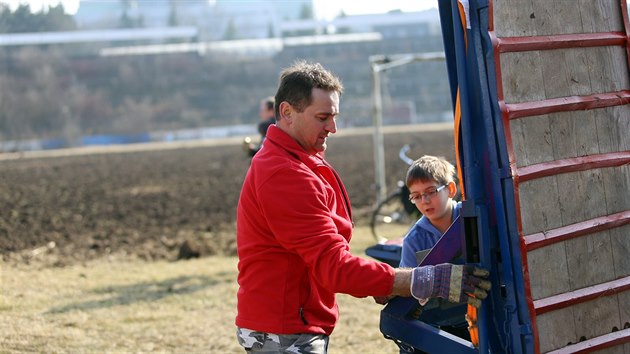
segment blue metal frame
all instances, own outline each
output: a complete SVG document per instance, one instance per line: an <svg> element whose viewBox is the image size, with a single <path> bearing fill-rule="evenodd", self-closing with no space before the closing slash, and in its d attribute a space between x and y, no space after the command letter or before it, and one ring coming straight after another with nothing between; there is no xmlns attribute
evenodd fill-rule
<svg viewBox="0 0 630 354"><path fill-rule="evenodd" d="M479 313L480 352L533 353L533 338L527 303L519 241L516 223L516 212L512 181L501 113L498 103L493 46L488 33L489 23L489 5L487 0L469 0L469 11L470 29L466 30L466 40L462 29L457 0L440 0L440 12L443 19L451 14L451 23L442 22L445 48L451 47L456 49L447 53L447 65L450 77L456 77L456 84L451 86L453 97L459 87L461 110L460 153L468 207L464 208L463 217L476 218L479 231L481 265L491 269L494 289Z"/></svg>
<svg viewBox="0 0 630 354"><path fill-rule="evenodd" d="M459 153L466 198L462 210L463 224L468 236L478 239L478 259L473 259L469 253L467 263L473 261L490 270L493 287L489 296L478 313L479 348L475 349L458 338L451 338L423 322L408 318L409 311L413 311L414 299L394 299L383 309L381 317L381 330L385 335L431 353L534 353L534 341L532 327L527 302L519 239L516 224L516 209L503 123L498 103L493 46L488 33L489 17L488 0L469 0L469 29L462 31L457 0L438 0L453 108L459 91L461 108L460 145Z"/></svg>
<svg viewBox="0 0 630 354"><path fill-rule="evenodd" d="M464 316L468 307L464 304L457 305L453 304L446 306L442 305L429 309L425 308L419 313L419 302L413 298L393 298L381 313L380 328L382 333L399 343L410 347L414 347L430 353L477 353L475 349L470 342L438 329L437 327L440 323L460 321L463 327L465 325ZM458 264L464 263L466 257L463 224L462 219L458 217L436 244L420 263L420 265L435 264L448 262Z"/></svg>
<svg viewBox="0 0 630 354"><path fill-rule="evenodd" d="M385 309L381 313L381 321L380 330L386 337L394 340L398 343L417 348L429 353L477 353L477 351L470 342L443 331L422 321L413 319L409 317L418 305L417 299L409 298L393 298L387 305Z"/></svg>

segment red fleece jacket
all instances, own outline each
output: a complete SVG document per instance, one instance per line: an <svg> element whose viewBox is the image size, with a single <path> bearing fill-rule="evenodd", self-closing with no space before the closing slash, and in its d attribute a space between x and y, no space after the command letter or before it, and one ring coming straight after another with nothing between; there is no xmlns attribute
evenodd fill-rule
<svg viewBox="0 0 630 354"><path fill-rule="evenodd" d="M359 297L388 295L393 287L394 271L389 265L353 256L348 250L352 232L351 205L345 189L336 171L320 157L307 154L296 141L273 124L268 131L264 147L253 159L244 181L237 210L238 279L239 287L236 326L258 331L279 334L312 333L330 335L339 316L335 293L344 293Z"/></svg>

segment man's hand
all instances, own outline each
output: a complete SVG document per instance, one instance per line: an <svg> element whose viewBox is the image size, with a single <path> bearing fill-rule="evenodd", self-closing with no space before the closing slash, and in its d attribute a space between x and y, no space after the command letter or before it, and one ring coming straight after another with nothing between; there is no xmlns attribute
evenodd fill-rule
<svg viewBox="0 0 630 354"><path fill-rule="evenodd" d="M417 267L412 270L411 283L411 292L412 296L419 300L423 301L432 297L439 297L447 299L451 302L460 303L466 302L471 305L477 308L481 307L481 301L487 297L487 292L491 287L491 283L487 280L489 273L487 270L470 265L439 264L434 266L423 266Z"/></svg>

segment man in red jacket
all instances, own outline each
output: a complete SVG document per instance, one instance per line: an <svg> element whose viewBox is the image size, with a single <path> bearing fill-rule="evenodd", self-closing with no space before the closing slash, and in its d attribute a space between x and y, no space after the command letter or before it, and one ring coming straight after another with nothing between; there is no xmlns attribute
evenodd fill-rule
<svg viewBox="0 0 630 354"><path fill-rule="evenodd" d="M243 185L237 210L238 281L239 285L236 323L238 342L249 352L326 353L329 338L339 317L335 293L345 293L358 297L413 296L423 302L432 297L443 297L455 302L467 302L479 306L491 284L485 279L487 271L469 265L457 266L449 264L403 269L354 256L348 251L353 225L350 201L338 173L320 156L326 148L327 137L335 133L342 85L339 79L319 64L299 61L281 73L279 86L275 98L276 125L269 126L264 148L254 156Z"/></svg>

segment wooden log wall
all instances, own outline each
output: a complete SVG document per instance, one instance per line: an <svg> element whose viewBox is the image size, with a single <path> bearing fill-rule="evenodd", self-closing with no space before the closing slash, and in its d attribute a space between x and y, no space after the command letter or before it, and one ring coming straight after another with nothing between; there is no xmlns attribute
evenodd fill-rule
<svg viewBox="0 0 630 354"><path fill-rule="evenodd" d="M630 83L628 47L628 8L624 0L495 0L490 2L491 9L490 34L493 40L499 99L504 121L517 204L517 219L531 301L530 307L539 352L588 352L630 354Z"/></svg>

